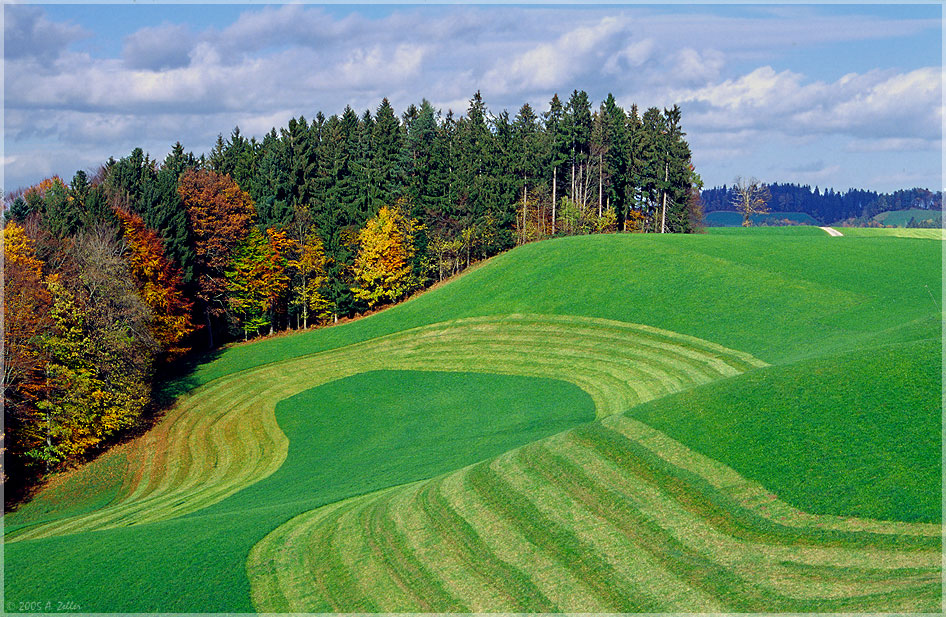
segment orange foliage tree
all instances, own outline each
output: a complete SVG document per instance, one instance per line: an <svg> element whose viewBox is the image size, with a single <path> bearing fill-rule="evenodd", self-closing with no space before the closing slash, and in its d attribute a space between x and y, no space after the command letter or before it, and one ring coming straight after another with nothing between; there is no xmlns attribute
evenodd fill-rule
<svg viewBox="0 0 946 617"><path fill-rule="evenodd" d="M193 303L185 297L180 273L166 256L164 246L158 234L147 227L141 217L115 206L114 211L122 226L123 235L128 248L126 258L131 276L142 299L152 311L150 326L152 335L161 347L167 359L174 359L187 352L188 348L182 343L195 329L192 319Z"/></svg>
<svg viewBox="0 0 946 617"><path fill-rule="evenodd" d="M255 215L254 203L249 194L241 189L228 175L223 175L207 169L197 170L189 169L182 174L177 188L186 209L189 224L192 230L196 259L197 298L200 303L206 318L210 347L214 346L212 319L222 316L226 311L227 280L225 274L237 249L246 237Z"/></svg>

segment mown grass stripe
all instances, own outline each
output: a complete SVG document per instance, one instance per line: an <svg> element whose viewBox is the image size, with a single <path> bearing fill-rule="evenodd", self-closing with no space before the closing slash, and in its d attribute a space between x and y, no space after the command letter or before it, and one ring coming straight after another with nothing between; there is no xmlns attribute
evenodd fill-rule
<svg viewBox="0 0 946 617"><path fill-rule="evenodd" d="M503 595L507 603L504 609L519 612L560 613L557 606L547 598L526 573L498 558L468 521L450 506L439 490L440 482L428 482L419 492L418 499L430 525L444 544L475 576Z"/></svg>
<svg viewBox="0 0 946 617"><path fill-rule="evenodd" d="M365 533L366 539L376 559L385 564L387 570L401 588L413 596L417 603L416 607L404 607L399 610L415 612L466 612L470 609L446 591L436 575L415 556L394 526L387 513L388 499L377 499L365 508Z"/></svg>
<svg viewBox="0 0 946 617"><path fill-rule="evenodd" d="M726 465L691 450L681 443L639 421L624 415L608 417L601 425L620 434L649 451L654 458L664 461L673 468L689 472L689 477L700 478L738 507L765 519L786 527L857 532L868 532L882 535L921 536L928 538L932 548L939 550L942 527L937 524L874 520L861 518L818 515L800 511L781 501L759 484L748 480Z"/></svg>
<svg viewBox="0 0 946 617"><path fill-rule="evenodd" d="M583 544L567 529L547 518L527 498L516 491L486 462L470 468L467 477L469 484L494 510L512 523L526 539L543 549L570 570L615 612L650 612L659 610L659 604L640 589L622 590L615 589L614 582L617 578L613 568L590 547Z"/></svg>
<svg viewBox="0 0 946 617"><path fill-rule="evenodd" d="M500 559L529 577L549 600L563 612L607 612L610 608L570 570L542 548L530 541L516 528L515 523L494 510L489 505L469 484L467 477L470 467L443 477L439 482L439 492L447 504L465 519L479 536L490 551Z"/></svg>
<svg viewBox="0 0 946 617"><path fill-rule="evenodd" d="M662 528L660 522L643 515L619 493L596 482L584 472L582 468L551 453L542 444L524 449L521 459L530 461L532 468L549 482L563 485L577 499L617 525L643 548L656 557L670 570L701 589L705 589L736 610L756 612L771 611L806 611L847 608L851 607L863 610L878 610L900 595L904 588L911 587L922 596L928 589L930 582L922 580L917 588L910 584L910 578L901 578L898 585L890 589L874 593L849 594L842 597L790 597L753 581L689 547ZM759 576L753 571L754 580L772 580L763 573Z"/></svg>
<svg viewBox="0 0 946 617"><path fill-rule="evenodd" d="M440 370L471 370L564 379L586 390L593 398L600 417L619 413L642 401L739 371L731 365L746 362L746 355L704 341L653 328L586 318L517 315L474 318L426 326L337 349L261 366L217 380L186 396L159 426L128 451L130 482L108 506L93 513L20 529L6 538L11 541L163 520L186 514L217 502L276 471L285 458L289 446L274 418L275 402L308 387L362 371L389 368Z"/></svg>
<svg viewBox="0 0 946 617"><path fill-rule="evenodd" d="M931 566L938 571L937 556L926 553L883 552L866 549L847 549L816 546L789 546L776 543L750 542L733 537L713 527L704 519L689 512L669 495L643 480L618 467L567 437L543 441L542 446L562 457L594 479L596 483L619 495L635 509L686 546L752 580L764 581L784 595L791 597L850 595L844 582L831 577L833 568L870 565L888 569L901 567L905 564ZM827 566L821 586L815 586L781 565L785 561L803 561L815 567ZM856 588L862 591L891 587L860 582ZM900 584L909 583L905 578Z"/></svg>
<svg viewBox="0 0 946 617"><path fill-rule="evenodd" d="M698 475L690 471L677 468L638 443L619 433L607 429L600 422L575 429L571 434L583 446L593 449L606 459L627 470L629 474L642 479L670 495L686 509L725 533L747 541L795 545L832 546L862 549L867 548L907 550L929 550L938 548L940 540L936 538L826 529L790 527L762 517L741 507Z"/></svg>
<svg viewBox="0 0 946 617"><path fill-rule="evenodd" d="M684 545L652 520L641 514L634 503L628 501L615 492L597 484L578 467L542 448L529 448L535 470L548 481L553 481L585 506L618 527L638 546L649 554L666 570L691 585L708 593L720 601L727 609L743 612L758 612L762 610L785 610L789 608L777 595L755 584L749 583L729 569Z"/></svg>

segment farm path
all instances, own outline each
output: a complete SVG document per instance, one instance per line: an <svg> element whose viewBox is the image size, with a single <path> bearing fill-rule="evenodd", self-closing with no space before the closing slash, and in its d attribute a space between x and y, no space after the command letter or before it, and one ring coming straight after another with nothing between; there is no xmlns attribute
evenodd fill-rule
<svg viewBox="0 0 946 617"><path fill-rule="evenodd" d="M823 226L819 228L823 230L831 236L835 236L838 237L843 236L843 234L837 230L831 227Z"/></svg>

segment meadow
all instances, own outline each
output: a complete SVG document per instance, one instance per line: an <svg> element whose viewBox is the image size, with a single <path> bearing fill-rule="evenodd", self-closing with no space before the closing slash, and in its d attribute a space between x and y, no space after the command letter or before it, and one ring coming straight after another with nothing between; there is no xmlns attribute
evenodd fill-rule
<svg viewBox="0 0 946 617"><path fill-rule="evenodd" d="M876 235L833 238L816 228L767 228L696 235L623 235L565 238L522 246L404 304L351 323L232 347L178 384L180 399L150 433L61 478L5 520L5 575L7 611L24 602L73 602L83 612L280 612L515 611L567 612L859 611L938 611L941 601L941 241Z"/></svg>

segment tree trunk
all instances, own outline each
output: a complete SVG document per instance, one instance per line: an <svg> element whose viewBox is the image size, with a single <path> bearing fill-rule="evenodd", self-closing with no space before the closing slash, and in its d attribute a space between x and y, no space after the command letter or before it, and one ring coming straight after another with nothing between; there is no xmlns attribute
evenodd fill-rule
<svg viewBox="0 0 946 617"><path fill-rule="evenodd" d="M528 195L527 177L525 177L526 182L524 185L523 217L523 243L527 242L526 241L527 227L527 206L528 202L527 193Z"/></svg>
<svg viewBox="0 0 946 617"><path fill-rule="evenodd" d="M602 216L603 194L603 171L602 156L603 155L599 154L599 187L598 214L599 220Z"/></svg>
<svg viewBox="0 0 946 617"><path fill-rule="evenodd" d="M214 340L212 330L212 326L210 317L209 312L209 308L205 302L204 304L204 311L209 342L209 349L214 349Z"/></svg>
<svg viewBox="0 0 946 617"><path fill-rule="evenodd" d="M573 202L577 202L577 198L575 182L575 162L573 158L571 169L571 198Z"/></svg>
<svg viewBox="0 0 946 617"><path fill-rule="evenodd" d="M551 235L554 235L556 230L556 195L557 181L556 183L557 175L557 167L553 167L553 175L552 198L552 210L551 231Z"/></svg>
<svg viewBox="0 0 946 617"><path fill-rule="evenodd" d="M665 220L667 197L667 191L666 184L668 180L668 163L665 163L665 184L663 198L663 205L661 221L661 233L666 233L665 224Z"/></svg>

